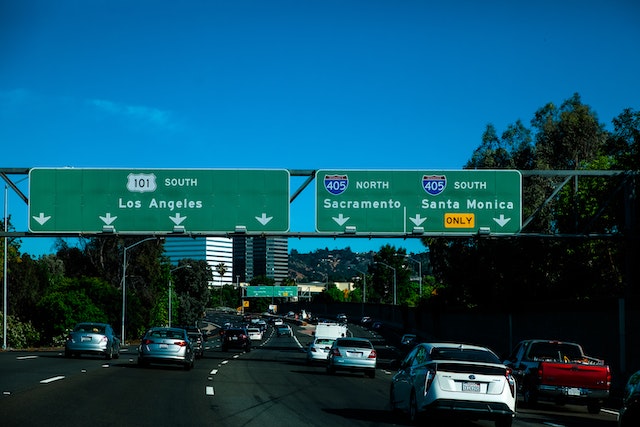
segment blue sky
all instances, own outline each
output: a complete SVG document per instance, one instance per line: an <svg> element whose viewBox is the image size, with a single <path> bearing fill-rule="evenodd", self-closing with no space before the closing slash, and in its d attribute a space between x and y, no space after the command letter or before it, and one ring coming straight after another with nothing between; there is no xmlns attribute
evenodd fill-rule
<svg viewBox="0 0 640 427"><path fill-rule="evenodd" d="M376 0L214 1L72 1L17 0L0 2L0 167L155 168L414 169L461 169L479 143L487 124L494 123L499 133L520 118L527 126L536 110L549 102L559 104L577 92L607 126L625 108L640 109L640 24L640 3L634 0L572 1L384 1ZM292 239L289 246L305 253L319 247L376 250L386 242L414 253L423 249L418 240L344 239ZM291 206L291 231L314 231L314 186L309 187ZM27 207L11 193L7 204L17 231L27 231ZM39 254L51 251L50 239L22 239L23 252ZM297 189L302 179L292 179L292 191ZM27 180L17 184L27 193Z"/></svg>

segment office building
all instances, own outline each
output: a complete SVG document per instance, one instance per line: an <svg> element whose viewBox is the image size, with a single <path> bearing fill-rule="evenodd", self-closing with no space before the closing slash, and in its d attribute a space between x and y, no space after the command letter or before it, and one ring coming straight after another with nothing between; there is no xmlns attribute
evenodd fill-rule
<svg viewBox="0 0 640 427"><path fill-rule="evenodd" d="M211 237L174 237L166 239L164 246L165 250L165 254L169 259L171 264L176 265L182 259L205 260L212 270L212 277L210 281L210 287L217 287L234 283L234 277L232 273L234 269L233 254L233 242L231 238ZM222 263L225 267L225 271L223 276L221 277L217 267Z"/></svg>
<svg viewBox="0 0 640 427"><path fill-rule="evenodd" d="M276 285L281 284L288 276L288 239L283 237L235 237L233 247L234 270L233 274L240 283L249 282L256 277L266 277L274 280Z"/></svg>

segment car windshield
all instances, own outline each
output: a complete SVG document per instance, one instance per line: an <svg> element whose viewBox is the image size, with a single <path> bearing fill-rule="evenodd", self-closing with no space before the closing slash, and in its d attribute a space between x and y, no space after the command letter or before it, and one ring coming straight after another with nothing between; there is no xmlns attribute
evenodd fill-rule
<svg viewBox="0 0 640 427"><path fill-rule="evenodd" d="M480 349L456 348L441 347L439 348L434 348L431 352L431 358L434 360L452 360L472 362L493 363L501 363L497 356L488 351Z"/></svg>
<svg viewBox="0 0 640 427"><path fill-rule="evenodd" d="M372 347L371 343L367 341L348 339L340 339L342 340L338 340L337 345L340 347L349 347L358 348L371 349Z"/></svg>

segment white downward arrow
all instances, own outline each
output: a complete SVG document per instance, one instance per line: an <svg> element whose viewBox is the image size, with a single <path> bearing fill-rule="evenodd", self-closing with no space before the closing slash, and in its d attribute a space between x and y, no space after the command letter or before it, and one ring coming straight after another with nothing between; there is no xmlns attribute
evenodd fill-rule
<svg viewBox="0 0 640 427"><path fill-rule="evenodd" d="M262 216L260 217L255 217L263 226L270 222L273 217L268 217L267 218L266 213L262 213Z"/></svg>
<svg viewBox="0 0 640 427"><path fill-rule="evenodd" d="M337 224L341 226L347 222L350 218L351 217L344 217L342 213L340 213L338 217L332 217L332 218Z"/></svg>
<svg viewBox="0 0 640 427"><path fill-rule="evenodd" d="M422 218L419 213L414 217L410 217L409 219L413 222L415 226L419 226L428 218Z"/></svg>
<svg viewBox="0 0 640 427"><path fill-rule="evenodd" d="M110 225L111 223L117 219L117 216L113 216L113 218L110 213L106 213L106 216L99 216L99 217L106 225Z"/></svg>
<svg viewBox="0 0 640 427"><path fill-rule="evenodd" d="M186 216L183 217L179 214L181 213L175 213L177 214L173 217L170 216L169 218L173 221L175 225L179 225L188 217Z"/></svg>
<svg viewBox="0 0 640 427"><path fill-rule="evenodd" d="M511 218L506 218L505 219L504 214L501 214L499 218L493 218L493 219L496 223L502 227L503 227L509 222Z"/></svg>
<svg viewBox="0 0 640 427"><path fill-rule="evenodd" d="M38 217L34 216L33 215L33 219L35 219L40 225L44 225L51 217L52 216L47 216L45 217L43 212L41 212Z"/></svg>

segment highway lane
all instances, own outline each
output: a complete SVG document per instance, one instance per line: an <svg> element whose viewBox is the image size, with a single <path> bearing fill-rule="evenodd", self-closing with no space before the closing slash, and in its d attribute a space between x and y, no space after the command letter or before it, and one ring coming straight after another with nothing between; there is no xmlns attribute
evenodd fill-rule
<svg viewBox="0 0 640 427"><path fill-rule="evenodd" d="M409 425L388 410L388 395L391 373L385 366L387 360L383 358L375 379L368 378L361 374L339 372L328 376L322 366L307 366L303 349L311 339L308 329L295 328L296 337L277 337L269 331L262 342L249 353L220 351L218 339L209 339L204 359L197 361L193 371L185 371L179 367L157 366L145 369L137 367L132 347L117 360L108 361L98 358L65 359L60 352L23 353L19 352L0 353L0 412L2 426L60 425L77 426L111 426L135 424L142 426L184 425L193 426L285 426L294 425L317 426L378 426ZM589 415L584 407L541 405L540 410L519 410L514 426L615 427L615 416L610 414ZM350 327L358 335L365 335L373 339L382 356L389 356L394 353L375 335L358 327ZM490 421L459 423L463 426L491 426ZM43 385L40 380L63 377Z"/></svg>

